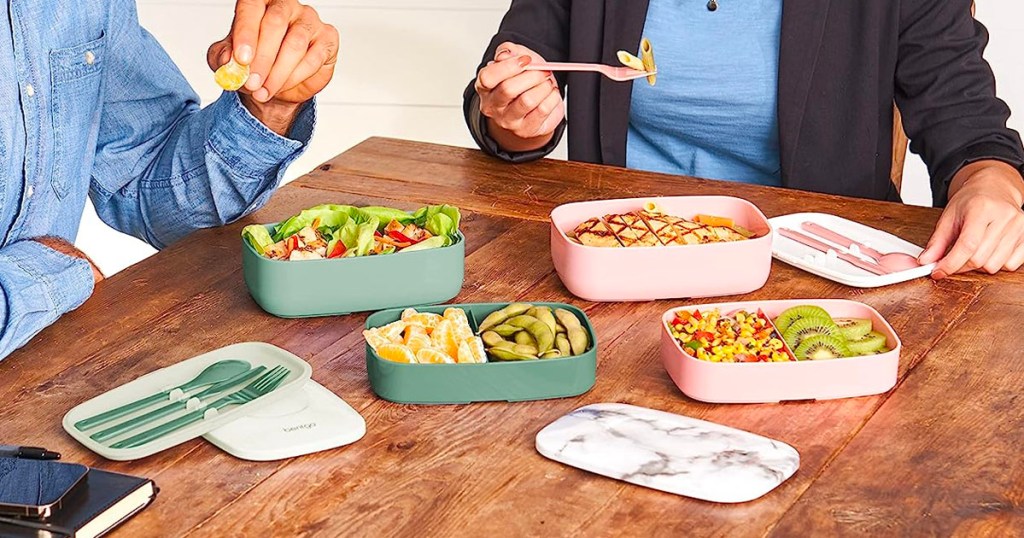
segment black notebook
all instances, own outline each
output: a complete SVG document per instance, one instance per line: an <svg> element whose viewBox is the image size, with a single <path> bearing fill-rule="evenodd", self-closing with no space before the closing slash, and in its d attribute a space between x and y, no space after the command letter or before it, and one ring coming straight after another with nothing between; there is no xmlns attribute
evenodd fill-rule
<svg viewBox="0 0 1024 538"><path fill-rule="evenodd" d="M66 495L60 508L44 521L11 518L0 516L0 538L93 538L102 536L145 507L152 501L158 491L153 482L145 479L91 468L83 480Z"/></svg>

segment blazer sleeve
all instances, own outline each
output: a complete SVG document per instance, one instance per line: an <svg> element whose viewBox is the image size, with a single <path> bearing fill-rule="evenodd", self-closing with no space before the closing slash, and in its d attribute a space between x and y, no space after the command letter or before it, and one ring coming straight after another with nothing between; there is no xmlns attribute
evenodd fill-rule
<svg viewBox="0 0 1024 538"><path fill-rule="evenodd" d="M503 42L513 42L532 49L548 61L566 61L569 47L569 17L571 0L513 0L496 33L485 51L477 72L495 57L496 48ZM552 152L558 145L564 133L566 125L565 120L557 127L551 141L542 148L527 152L507 152L487 133L486 118L480 113L480 102L474 86L475 77L464 90L464 115L471 134L478 145L486 153L512 163L524 162L540 159ZM565 75L555 74L564 96Z"/></svg>
<svg viewBox="0 0 1024 538"><path fill-rule="evenodd" d="M988 42L988 31L971 14L971 0L905 0L902 4L895 91L895 97L904 119L904 126L911 141L910 150L922 157L929 169L935 206L944 206L948 201L948 189L953 176L965 165L979 160L992 159L1003 161L1020 170L1024 167L1024 152L1019 134L1006 126L1010 111L1006 103L996 97L994 74L982 54Z"/></svg>

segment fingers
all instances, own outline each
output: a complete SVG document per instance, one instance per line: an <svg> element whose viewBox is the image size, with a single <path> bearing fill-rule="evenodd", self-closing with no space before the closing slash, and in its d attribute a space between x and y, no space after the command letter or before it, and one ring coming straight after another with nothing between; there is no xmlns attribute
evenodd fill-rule
<svg viewBox="0 0 1024 538"><path fill-rule="evenodd" d="M525 138L531 138L552 133L564 116L562 112L563 102L559 91L552 91L542 103L525 117L523 123L522 131Z"/></svg>
<svg viewBox="0 0 1024 538"><path fill-rule="evenodd" d="M936 262L944 256L952 245L955 239L955 223L956 219L951 212L944 212L941 216L932 235L918 260L920 264L927 265Z"/></svg>
<svg viewBox="0 0 1024 538"><path fill-rule="evenodd" d="M526 72L505 81L492 90L487 97L487 104L491 107L499 110L509 108L508 112L517 117L523 117L534 108L553 89L553 84L550 78L550 73L542 72ZM509 107L512 103L534 89L539 89L542 93L534 94L532 100L528 100L529 108L517 107Z"/></svg>
<svg viewBox="0 0 1024 538"><path fill-rule="evenodd" d="M326 25L316 38L305 55L282 86L282 90L289 90L309 81L314 85L318 85L321 77L327 77L323 84L330 80L336 63L339 46L339 36L337 30L332 25Z"/></svg>
<svg viewBox="0 0 1024 538"><path fill-rule="evenodd" d="M214 43L208 48L207 58L208 64L211 70L215 71L229 61L231 57L232 52L231 41L227 37L226 39Z"/></svg>
<svg viewBox="0 0 1024 538"><path fill-rule="evenodd" d="M498 61L482 69L478 75L476 85L477 83L477 92L494 90L497 86L510 79L524 72L524 68L532 62L532 58L528 56L518 56L502 61Z"/></svg>
<svg viewBox="0 0 1024 538"><path fill-rule="evenodd" d="M1003 268L1005 271L1018 271L1024 264L1024 238L1022 238L1017 244L1014 250L1009 257Z"/></svg>
<svg viewBox="0 0 1024 538"><path fill-rule="evenodd" d="M498 126L521 138L533 138L542 134L549 134L550 131L542 132L544 125L550 116L560 109L562 101L560 93L550 82L545 81L534 88L524 93L514 100L504 112L494 119Z"/></svg>
<svg viewBox="0 0 1024 538"><path fill-rule="evenodd" d="M1010 257L1014 252L1017 246L1017 242L1016 237L1013 238L1007 237L1005 233L1001 233L997 239L998 243L994 248L992 253L988 256L980 260L981 264L980 269L990 274L996 274L1007 265Z"/></svg>
<svg viewBox="0 0 1024 538"><path fill-rule="evenodd" d="M261 88L275 62L285 37L296 13L298 5L294 0L270 0L259 26L259 36L254 58L250 66L250 75L245 85L248 90L255 92Z"/></svg>
<svg viewBox="0 0 1024 538"><path fill-rule="evenodd" d="M946 256L939 261L932 274L933 278L940 279L958 272L963 269L979 249L984 245L985 235L988 225L988 221L968 220L965 224L954 244Z"/></svg>
<svg viewBox="0 0 1024 538"><path fill-rule="evenodd" d="M233 44L233 54L237 62L248 66L253 60L259 37L261 23L266 9L266 0L237 0L233 22L229 41Z"/></svg>
<svg viewBox="0 0 1024 538"><path fill-rule="evenodd" d="M306 56L323 25L313 8L303 7L298 17L289 27L280 45L279 51L269 71L265 76L261 87L253 93L253 97L259 101L264 102L276 95ZM308 75L315 73L326 61L325 49L321 49L319 63L316 68L308 71ZM314 63L317 59L311 58L309 62Z"/></svg>

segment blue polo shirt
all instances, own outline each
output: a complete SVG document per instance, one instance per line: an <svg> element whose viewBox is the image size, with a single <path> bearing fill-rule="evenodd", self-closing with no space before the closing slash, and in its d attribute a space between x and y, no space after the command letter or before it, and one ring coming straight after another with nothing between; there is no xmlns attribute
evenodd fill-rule
<svg viewBox="0 0 1024 538"><path fill-rule="evenodd" d="M643 78L633 83L626 158L628 168L767 185L781 185L777 110L779 46L783 0L719 0L716 12L708 10L705 0L651 0L643 33L652 43L659 74L653 88Z"/></svg>

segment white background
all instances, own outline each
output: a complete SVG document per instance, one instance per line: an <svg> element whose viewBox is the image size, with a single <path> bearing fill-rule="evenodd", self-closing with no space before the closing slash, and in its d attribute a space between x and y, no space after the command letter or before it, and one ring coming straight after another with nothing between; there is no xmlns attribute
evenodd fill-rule
<svg viewBox="0 0 1024 538"><path fill-rule="evenodd" d="M339 28L342 40L339 67L333 82L321 96L317 129L308 152L288 170L287 182L368 137L378 135L473 147L462 120L461 94L510 1L506 0L310 0L324 19ZM204 60L208 45L228 33L234 0L138 0L141 23L163 44L206 104L220 95ZM1011 127L1024 131L1024 74L1018 61L1024 46L1024 4L1019 0L979 0L977 16L991 31L991 42L986 56L996 72L999 95L1019 113L1011 119ZM151 254L153 250L141 242L111 230L98 220L90 205L85 214L77 243L109 275ZM931 204L925 166L911 154L905 171L904 196L909 203Z"/></svg>

